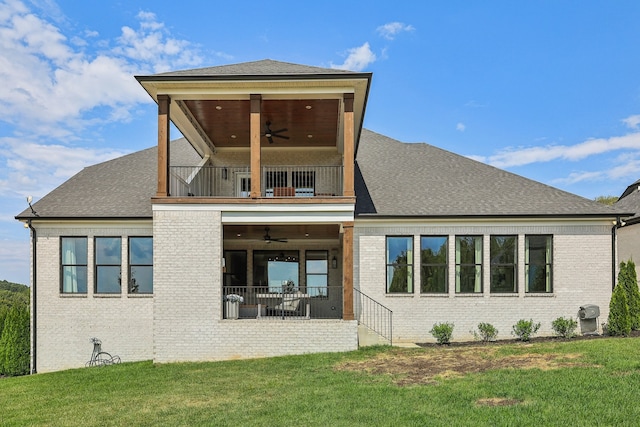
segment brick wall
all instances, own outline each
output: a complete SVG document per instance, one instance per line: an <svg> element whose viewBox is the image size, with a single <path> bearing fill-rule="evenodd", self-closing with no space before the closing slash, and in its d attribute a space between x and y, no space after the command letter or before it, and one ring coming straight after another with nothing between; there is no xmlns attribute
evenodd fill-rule
<svg viewBox="0 0 640 427"><path fill-rule="evenodd" d="M428 332L434 323L447 321L455 323L453 338L459 340L473 339L472 332L480 321L491 323L499 330L499 339L511 338L512 325L522 318L542 322L539 334L552 335L551 321L560 316L577 318L579 307L585 304L600 305L601 316L599 322L606 322L611 291L612 264L610 224L605 222L581 223L541 223L464 224L442 223L436 226L421 224L397 226L356 222L354 252L354 286L386 306L393 310L393 341L433 342L435 338ZM420 235L449 235L449 293L440 295L420 295ZM553 234L553 294L525 294L524 289L525 272L524 265L524 237L528 234ZM489 294L489 238L490 234L503 235L518 235L518 294ZM390 295L385 293L386 276L385 269L385 235L414 235L414 294ZM483 294L455 295L455 235L483 235Z"/></svg>
<svg viewBox="0 0 640 427"><path fill-rule="evenodd" d="M193 210L186 206L184 210L172 209L154 211L154 255L155 259L154 278L154 361L159 362L191 361L259 357L329 351L344 351L357 349L357 323L338 320L293 320L289 319L223 320L222 279L221 262L223 246L221 216L220 212L206 209Z"/></svg>
<svg viewBox="0 0 640 427"><path fill-rule="evenodd" d="M152 358L153 298L149 295L127 295L127 287L123 286L121 295L94 295L93 290L94 271L92 267L94 256L94 236L122 236L122 283L127 283L127 270L128 236L152 236L151 221L135 224L131 222L120 224L99 223L71 226L55 225L39 226L37 230L37 366L37 372L44 372L84 366L90 358L92 350L91 337L97 337L103 341L103 350L120 356L123 361L145 360ZM88 294L78 295L60 294L60 236L88 236Z"/></svg>

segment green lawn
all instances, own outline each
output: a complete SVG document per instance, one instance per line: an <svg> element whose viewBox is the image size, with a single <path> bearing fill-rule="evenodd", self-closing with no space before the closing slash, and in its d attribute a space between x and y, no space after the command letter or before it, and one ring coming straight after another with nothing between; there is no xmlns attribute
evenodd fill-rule
<svg viewBox="0 0 640 427"><path fill-rule="evenodd" d="M478 347L407 349L375 348L349 353L311 355L240 361L154 365L149 362L131 363L101 368L87 368L49 374L0 379L0 426L50 425L77 426L133 425L137 426L178 425L257 426L301 425L309 426L404 425L480 426L485 425L549 426L636 425L640 424L640 338L604 339ZM415 360L427 364L446 356L459 362L471 357L502 368L460 375L447 371L435 378L421 379L418 368L409 376L400 369L393 374L379 372L374 366L392 367L410 361L406 372L416 369ZM552 360L556 362L534 368L508 367L529 359ZM494 406L483 404L484 399L511 404ZM354 366L351 370L342 369L345 365Z"/></svg>

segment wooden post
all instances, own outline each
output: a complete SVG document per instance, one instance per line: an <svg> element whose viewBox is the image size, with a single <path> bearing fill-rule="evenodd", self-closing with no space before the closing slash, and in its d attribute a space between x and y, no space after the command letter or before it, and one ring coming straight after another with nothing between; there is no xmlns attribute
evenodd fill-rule
<svg viewBox="0 0 640 427"><path fill-rule="evenodd" d="M250 154L251 180L251 185L250 198L257 198L261 196L261 150L260 143L261 115L261 95L257 94L252 94L250 97Z"/></svg>
<svg viewBox="0 0 640 427"><path fill-rule="evenodd" d="M354 156L355 148L354 109L354 93L346 93L343 95L344 103L344 139L343 144L344 148L343 153L344 172L343 195L352 197L355 196L354 187L354 168L355 160Z"/></svg>
<svg viewBox="0 0 640 427"><path fill-rule="evenodd" d="M168 180L169 176L170 154L169 144L170 134L170 97L167 95L157 95L158 109L158 173L157 190L156 197L165 197L169 196L169 187Z"/></svg>
<svg viewBox="0 0 640 427"><path fill-rule="evenodd" d="M343 320L354 320L353 299L353 222L346 222L342 224L343 231L342 248L343 294Z"/></svg>

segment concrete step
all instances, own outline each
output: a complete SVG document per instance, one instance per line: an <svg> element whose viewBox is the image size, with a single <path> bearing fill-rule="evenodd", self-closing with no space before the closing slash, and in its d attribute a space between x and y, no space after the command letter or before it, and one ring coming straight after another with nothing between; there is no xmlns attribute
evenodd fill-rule
<svg viewBox="0 0 640 427"><path fill-rule="evenodd" d="M358 327L358 343L359 347L373 346L376 345L388 345L390 344L388 339L386 339L374 331L370 329L364 325L360 324Z"/></svg>

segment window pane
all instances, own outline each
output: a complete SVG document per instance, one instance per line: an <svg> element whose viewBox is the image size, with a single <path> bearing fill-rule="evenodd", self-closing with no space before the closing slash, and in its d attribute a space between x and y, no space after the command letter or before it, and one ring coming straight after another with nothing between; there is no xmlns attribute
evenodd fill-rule
<svg viewBox="0 0 640 427"><path fill-rule="evenodd" d="M413 285L412 270L412 266L402 265L397 266L387 266L387 293L409 293L413 292L412 283Z"/></svg>
<svg viewBox="0 0 640 427"><path fill-rule="evenodd" d="M516 242L517 240L515 236L491 236L490 244L491 258L491 263L498 264L514 264L516 259L515 255L516 253Z"/></svg>
<svg viewBox="0 0 640 427"><path fill-rule="evenodd" d="M137 293L146 294L153 293L153 266L132 266L130 276L130 286L129 293Z"/></svg>
<svg viewBox="0 0 640 427"><path fill-rule="evenodd" d="M516 272L515 266L508 267L506 266L492 266L491 271L491 278L490 291L497 293L508 293L517 292L516 284Z"/></svg>
<svg viewBox="0 0 640 427"><path fill-rule="evenodd" d="M306 270L307 274L327 274L328 264L327 260L306 260Z"/></svg>
<svg viewBox="0 0 640 427"><path fill-rule="evenodd" d="M478 263L476 247L477 237L466 236L464 237L457 237L458 253L458 262L461 264L474 264Z"/></svg>
<svg viewBox="0 0 640 427"><path fill-rule="evenodd" d="M421 239L421 262L424 264L446 264L447 260L447 236L429 237L422 236Z"/></svg>
<svg viewBox="0 0 640 427"><path fill-rule="evenodd" d="M480 271L480 267L472 266L459 266L458 269L459 284L459 288L458 292L465 293L481 292L481 289L479 289L479 283L478 278Z"/></svg>
<svg viewBox="0 0 640 427"><path fill-rule="evenodd" d="M101 237L95 239L95 244L96 264L105 265L121 265L121 238L117 237Z"/></svg>
<svg viewBox="0 0 640 427"><path fill-rule="evenodd" d="M62 292L67 293L87 293L87 266L64 266L62 270Z"/></svg>
<svg viewBox="0 0 640 427"><path fill-rule="evenodd" d="M548 280L547 281L548 274L547 265L539 265L533 264L528 266L528 288L529 292L546 292Z"/></svg>
<svg viewBox="0 0 640 427"><path fill-rule="evenodd" d="M64 237L62 240L62 264L79 265L87 265L87 243L88 241L86 237Z"/></svg>
<svg viewBox="0 0 640 427"><path fill-rule="evenodd" d="M96 293L120 293L120 266L96 266Z"/></svg>
<svg viewBox="0 0 640 427"><path fill-rule="evenodd" d="M421 275L421 293L447 293L447 266L422 266Z"/></svg>
<svg viewBox="0 0 640 427"><path fill-rule="evenodd" d="M412 237L387 237L387 264L403 264L412 263L413 241Z"/></svg>
<svg viewBox="0 0 640 427"><path fill-rule="evenodd" d="M153 237L133 237L129 239L130 261L129 259L130 264L139 265L153 265Z"/></svg>

